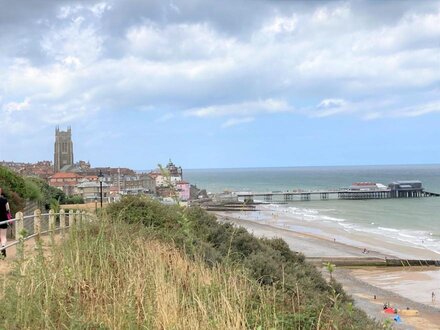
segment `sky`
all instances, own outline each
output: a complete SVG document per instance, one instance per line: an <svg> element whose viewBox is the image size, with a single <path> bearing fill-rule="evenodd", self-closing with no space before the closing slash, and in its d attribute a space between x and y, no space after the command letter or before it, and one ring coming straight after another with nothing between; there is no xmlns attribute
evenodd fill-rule
<svg viewBox="0 0 440 330"><path fill-rule="evenodd" d="M185 168L211 168L440 163L440 1L303 1L259 0L112 0L106 1L34 0L0 1L0 160L30 162L53 159L54 130L57 125L62 130L72 126L75 159L90 161L92 165L149 169L170 159Z"/></svg>

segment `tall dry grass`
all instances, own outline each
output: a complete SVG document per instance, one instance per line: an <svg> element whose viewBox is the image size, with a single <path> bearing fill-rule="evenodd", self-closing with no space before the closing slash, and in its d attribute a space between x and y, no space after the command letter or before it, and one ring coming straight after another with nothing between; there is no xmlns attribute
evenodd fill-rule
<svg viewBox="0 0 440 330"><path fill-rule="evenodd" d="M60 245L52 246L48 255L40 246L35 257L17 263L17 272L4 279L2 303L0 310L0 328L14 329L205 329L277 328L277 315L273 308L274 292L247 278L241 269L230 266L214 266L209 268L201 261L190 260L172 246L153 239L142 226L105 222L90 224L82 228L71 229L68 239Z"/></svg>

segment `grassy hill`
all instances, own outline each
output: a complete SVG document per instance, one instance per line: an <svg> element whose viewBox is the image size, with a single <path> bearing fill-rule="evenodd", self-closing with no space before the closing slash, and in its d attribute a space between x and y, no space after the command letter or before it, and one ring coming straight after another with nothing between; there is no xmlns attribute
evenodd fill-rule
<svg viewBox="0 0 440 330"><path fill-rule="evenodd" d="M379 325L367 318L364 313L356 309L339 284L325 281L317 270L306 262L301 254L290 251L285 242L278 239L257 239L245 230L217 222L213 216L198 208L183 209L176 206L165 206L145 198L131 197L110 206L99 222L72 230L62 245L51 247L50 258L40 250L36 257L17 264L15 275L8 276L3 287L3 306L0 310L0 327L10 329L57 329L62 328L93 329L350 329L378 329Z"/></svg>

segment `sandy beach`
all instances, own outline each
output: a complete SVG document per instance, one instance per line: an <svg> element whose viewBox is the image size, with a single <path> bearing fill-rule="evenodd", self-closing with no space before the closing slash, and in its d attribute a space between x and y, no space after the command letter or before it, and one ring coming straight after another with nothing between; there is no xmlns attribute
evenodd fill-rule
<svg viewBox="0 0 440 330"><path fill-rule="evenodd" d="M342 246L346 246L348 251L338 249L329 251L322 251L322 248L315 251L312 249L304 253L308 256L323 256L322 253L326 256L339 256L342 252L343 255L358 255L359 249L363 252L366 248L369 252L369 256L385 256L409 259L429 259L440 260L440 254L426 248L405 243L405 242L361 231L349 231L338 222L325 220L319 221L310 221L306 219L296 217L281 208L279 209L273 209L263 204L258 211L250 212L228 212L226 213L218 212L219 215L234 218L238 220L250 221L254 224L260 224L264 227L255 227L251 230L262 230L270 228L270 231L277 229L303 235L305 237L311 237L343 244ZM348 247L354 247L358 249L353 250ZM330 253L337 253L333 255Z"/></svg>
<svg viewBox="0 0 440 330"><path fill-rule="evenodd" d="M284 239L292 250L301 252L310 258L322 257L373 258L390 258L397 257L402 258L431 259L440 260L440 255L427 249L409 246L363 233L347 233L333 224L322 222L308 222L301 219L296 219L279 211L263 209L255 212L215 212L220 221L231 222L236 225L244 227L258 237L278 237ZM440 269L436 267L370 267L346 268L338 267L334 275L343 285L347 292L351 294L357 305L372 317L381 320L392 317L383 313L382 309L383 303L388 302L394 307L400 309L410 308L419 310L419 316L402 316L403 323L393 325L398 329L440 329ZM438 297L434 303L430 297L433 291ZM323 274L327 275L323 268Z"/></svg>

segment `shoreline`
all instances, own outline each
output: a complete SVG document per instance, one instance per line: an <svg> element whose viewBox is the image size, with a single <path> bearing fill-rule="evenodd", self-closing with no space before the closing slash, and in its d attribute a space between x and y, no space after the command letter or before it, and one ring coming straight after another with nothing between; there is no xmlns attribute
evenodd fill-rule
<svg viewBox="0 0 440 330"><path fill-rule="evenodd" d="M278 210L273 210L264 208L260 208L252 212L246 212L234 211L230 212L214 211L212 212L220 217L229 218L252 225L251 229L257 232L262 232L266 235L271 235L275 232L283 236L289 236L289 233L293 233L298 236L312 240L324 241L332 243L324 252L322 249L316 249L315 245L304 242L298 249L309 257L344 257L356 256L386 258L417 259L424 260L440 260L440 254L428 249L409 245L392 239L387 240L380 236L372 233L364 232L346 232L337 222L327 221L310 221L298 218Z"/></svg>
<svg viewBox="0 0 440 330"><path fill-rule="evenodd" d="M292 250L303 253L308 257L363 257L367 256L363 253L363 249L338 241L333 241L308 233L295 231L270 225L271 224L258 223L250 219L243 218L239 218L225 214L225 212L212 212L222 221L228 221L240 226L244 227L257 236L262 236L270 238L277 237L283 238ZM396 256L381 253L376 251L369 250L368 257L376 257L383 258ZM321 249L322 243L329 244L325 249Z"/></svg>
<svg viewBox="0 0 440 330"><path fill-rule="evenodd" d="M279 216L272 219L266 215L258 217L257 213L249 214L245 212L213 212L221 222L229 222L245 228L257 237L282 238L293 251L302 252L306 257L325 257L380 258L425 257L429 256L440 260L438 254L420 249L386 242L377 243L379 240L371 235L353 235L347 240L332 226L317 222L305 222L300 219L296 219ZM425 273L431 271L440 279L440 269L429 267L418 268L413 266L410 272L392 267L337 267L335 278L343 285L345 290L354 298L356 305L372 317L381 320L391 317L382 313L382 303L389 302L401 309L408 307L419 309L420 315L415 317L401 317L404 321L402 325L398 325L396 329L440 329L440 302L433 305L429 304L430 292L425 292L417 289L419 280L426 284L427 279ZM362 246L368 246L368 254L364 253ZM437 292L438 301L440 301L440 285ZM399 285L391 285L398 277ZM429 283L437 281L436 277L430 279ZM270 215L276 211L263 211ZM285 221L289 221L289 227L286 226ZM372 299L375 294L378 300ZM336 236L336 241L330 238ZM324 270L322 275L327 276ZM414 295L415 291L419 295Z"/></svg>

